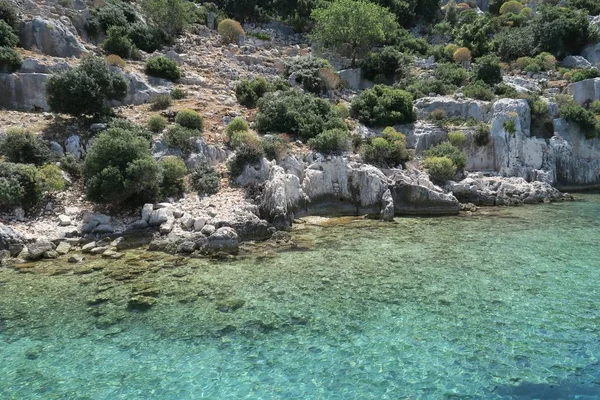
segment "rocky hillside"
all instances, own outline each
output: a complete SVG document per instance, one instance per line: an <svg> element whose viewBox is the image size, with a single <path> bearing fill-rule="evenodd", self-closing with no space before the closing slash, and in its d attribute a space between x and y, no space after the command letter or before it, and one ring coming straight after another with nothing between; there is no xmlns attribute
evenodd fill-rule
<svg viewBox="0 0 600 400"><path fill-rule="evenodd" d="M318 11L300 33L280 18L252 17L242 26L227 18L228 8L179 2L188 20L178 28L175 22L164 24L145 3L4 0L0 10L15 9L17 18L4 23L17 39L0 45L0 154L0 189L0 251L22 258L54 257L60 242L73 247L93 243L85 249L115 257L116 244L101 237L152 232L155 248L186 253L236 251L239 241L269 239L276 230L287 230L295 218L310 215L368 214L388 221L401 214L453 214L482 205L514 205L562 200L564 196L555 188L581 189L600 186L600 46L598 32L600 18L572 6L558 16L582 28L581 43L546 44L538 32L557 10L556 6L512 1L437 4L432 13L404 22L391 10L368 3L365 14L374 13L377 21L389 21L389 26L371 26L356 35L373 40L353 48L322 23ZM105 160L119 151L114 142L125 138L129 163L145 162L135 176L127 162ZM10 177L23 176L40 173L33 201L26 200L29 189ZM86 82L90 96L80 95L71 83L60 86L58 76ZM86 81L94 68L104 68L101 85ZM336 0L321 13L329 13L355 0ZM82 61L96 57L109 63L87 69ZM101 178L113 170L123 164L119 178ZM515 43L515 36L528 37L533 43ZM85 105L97 97L101 100L91 107Z"/></svg>

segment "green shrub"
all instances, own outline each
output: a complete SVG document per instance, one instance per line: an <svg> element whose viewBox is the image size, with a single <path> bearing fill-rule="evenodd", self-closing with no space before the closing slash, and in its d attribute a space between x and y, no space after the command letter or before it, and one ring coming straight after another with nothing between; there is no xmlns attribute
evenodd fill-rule
<svg viewBox="0 0 600 400"><path fill-rule="evenodd" d="M129 131L117 128L111 128L99 134L94 140L87 154L84 165L85 188L89 199L96 202L118 204L133 203L137 204L149 201L153 201L156 197L162 180L160 167L151 154L148 141Z"/></svg>
<svg viewBox="0 0 600 400"><path fill-rule="evenodd" d="M502 83L497 84L494 88L494 94L497 96L504 98L511 98L515 99L520 97L519 93L513 86L506 84L502 82Z"/></svg>
<svg viewBox="0 0 600 400"><path fill-rule="evenodd" d="M600 3L595 0L568 0L567 5L571 8L586 10L591 16L600 15Z"/></svg>
<svg viewBox="0 0 600 400"><path fill-rule="evenodd" d="M234 150L245 146L249 146L257 148L260 147L261 142L259 138L255 133L248 131L237 131L232 134L230 141L230 145Z"/></svg>
<svg viewBox="0 0 600 400"><path fill-rule="evenodd" d="M114 54L126 59L137 58L138 54L138 50L127 35L127 29L119 26L111 26L107 32L107 37L103 43L102 46L107 53Z"/></svg>
<svg viewBox="0 0 600 400"><path fill-rule="evenodd" d="M427 119L434 121L441 121L446 120L447 116L446 112L442 109L433 109L427 116Z"/></svg>
<svg viewBox="0 0 600 400"><path fill-rule="evenodd" d="M128 25L127 36L136 47L148 53L152 53L161 47L161 45L168 42L168 40L166 32L158 27L154 26L149 26L141 21Z"/></svg>
<svg viewBox="0 0 600 400"><path fill-rule="evenodd" d="M41 200L44 190L44 184L41 176L37 168L32 165L18 164L7 162L0 162L0 206L21 206L26 209L33 207Z"/></svg>
<svg viewBox="0 0 600 400"><path fill-rule="evenodd" d="M475 81L475 82L463 88L463 94L467 97L486 101L490 101L494 98L494 94L492 90L488 85L481 81Z"/></svg>
<svg viewBox="0 0 600 400"><path fill-rule="evenodd" d="M221 43L226 44L237 43L240 35L246 35L240 23L234 20L230 19L225 19L219 23L218 28L218 32L221 37Z"/></svg>
<svg viewBox="0 0 600 400"><path fill-rule="evenodd" d="M589 108L590 112L591 112L596 115L600 115L600 100L597 100L590 103Z"/></svg>
<svg viewBox="0 0 600 400"><path fill-rule="evenodd" d="M177 113L175 120L176 123L186 128L193 129L197 130L201 132L203 131L204 125L203 117L197 112L193 110L189 109L183 109Z"/></svg>
<svg viewBox="0 0 600 400"><path fill-rule="evenodd" d="M168 147L181 149L184 153L188 154L192 152L194 148L195 144L195 139L201 136L201 132L199 130L187 128L180 125L176 125L167 130L167 131L164 135L164 140Z"/></svg>
<svg viewBox="0 0 600 400"><path fill-rule="evenodd" d="M29 131L19 128L9 128L6 137L0 141L0 153L9 161L15 163L42 165L46 163L52 158L52 154L49 149L48 144L37 135Z"/></svg>
<svg viewBox="0 0 600 400"><path fill-rule="evenodd" d="M19 23L18 14L17 16L16 8L7 0L0 0L0 21L6 22L9 26L15 30L18 29Z"/></svg>
<svg viewBox="0 0 600 400"><path fill-rule="evenodd" d="M124 118L112 118L108 124L108 128L114 128L129 131L134 135L142 138L146 140L149 145L152 138L152 133L148 130L143 127L132 122Z"/></svg>
<svg viewBox="0 0 600 400"><path fill-rule="evenodd" d="M480 16L467 23L459 23L455 33L456 43L460 46L470 49L473 56L479 57L489 53L491 46L491 42L489 38L496 30L494 20L488 16Z"/></svg>
<svg viewBox="0 0 600 400"><path fill-rule="evenodd" d="M338 103L333 109L336 115L343 119L346 119L350 117L350 111L346 105L342 103Z"/></svg>
<svg viewBox="0 0 600 400"><path fill-rule="evenodd" d="M383 136L371 139L368 143L363 144L360 148L360 152L365 162L385 167L395 167L409 160L409 154L406 148L406 136L398 132L393 127L386 127L383 132Z"/></svg>
<svg viewBox="0 0 600 400"><path fill-rule="evenodd" d="M465 168L467 160L466 155L463 151L454 146L449 142L443 142L439 144L432 147L425 152L426 157L445 157L449 158L457 169L458 170L462 170Z"/></svg>
<svg viewBox="0 0 600 400"><path fill-rule="evenodd" d="M289 142L284 138L280 136L276 135L265 135L262 139L260 143L261 148L265 156L270 160L280 160L284 158L287 154L289 150Z"/></svg>
<svg viewBox="0 0 600 400"><path fill-rule="evenodd" d="M516 132L516 121L512 119L511 119L509 120L508 120L503 123L503 127L506 132L510 134L508 135L514 136Z"/></svg>
<svg viewBox="0 0 600 400"><path fill-rule="evenodd" d="M473 136L474 143L478 146L482 147L487 145L490 141L490 126L484 123L478 124Z"/></svg>
<svg viewBox="0 0 600 400"><path fill-rule="evenodd" d="M184 99L187 95L186 91L180 88L174 88L171 92L170 94L172 98L172 99L177 100Z"/></svg>
<svg viewBox="0 0 600 400"><path fill-rule="evenodd" d="M343 129L331 129L325 131L310 139L308 142L309 147L314 150L324 154L338 154L350 149L351 141L348 131Z"/></svg>
<svg viewBox="0 0 600 400"><path fill-rule="evenodd" d="M109 0L104 6L91 10L91 15L87 23L86 28L87 32L93 37L97 37L102 32L106 32L111 26L126 27L130 24L134 23L138 20L134 6L128 2Z"/></svg>
<svg viewBox="0 0 600 400"><path fill-rule="evenodd" d="M218 172L214 168L204 161L200 161L192 170L189 177L190 185L194 191L201 195L211 195L216 193L219 191L220 183L220 177Z"/></svg>
<svg viewBox="0 0 600 400"><path fill-rule="evenodd" d="M127 92L127 83L120 73L112 72L104 59L96 57L84 57L78 67L51 76L46 83L46 92L48 104L53 112L69 114L76 116L108 113L106 102L110 100L122 101L125 97Z"/></svg>
<svg viewBox="0 0 600 400"><path fill-rule="evenodd" d="M226 127L226 133L229 138L233 137L232 136L235 132L244 131L248 131L249 129L248 123L242 118L241 117L237 117L230 121L229 123Z"/></svg>
<svg viewBox="0 0 600 400"><path fill-rule="evenodd" d="M237 149L233 157L229 159L228 166L229 170L232 177L238 177L242 173L244 168L247 165L259 163L263 155L262 149L260 147L250 146L243 146Z"/></svg>
<svg viewBox="0 0 600 400"><path fill-rule="evenodd" d="M162 78L173 81L175 81L180 78L181 78L182 72L179 66L176 61L168 59L167 57L161 56L155 56L147 60L145 67L145 71L147 75L155 77Z"/></svg>
<svg viewBox="0 0 600 400"><path fill-rule="evenodd" d="M590 69L584 69L575 71L571 76L571 77L570 81L573 83L588 79L590 79L600 77L600 72L598 69L592 68L588 68Z"/></svg>
<svg viewBox="0 0 600 400"><path fill-rule="evenodd" d="M13 48L7 47L0 47L0 72L12 73L20 69L22 64L22 60L20 56Z"/></svg>
<svg viewBox="0 0 600 400"><path fill-rule="evenodd" d="M258 104L259 110L255 120L255 127L259 133L263 134L277 132L290 134L305 139L309 139L326 130L336 128L347 129L343 120L337 116L329 102L309 94L304 94L294 89L286 92L270 93L263 97Z"/></svg>
<svg viewBox="0 0 600 400"><path fill-rule="evenodd" d="M235 90L237 99L240 104L246 107L251 108L256 107L258 100L266 94L269 90L269 85L267 81L263 77L259 77L252 80L246 80L242 81L236 85Z"/></svg>
<svg viewBox="0 0 600 400"><path fill-rule="evenodd" d="M587 139L591 139L599 135L600 135L600 125L592 112L579 105L573 101L569 100L559 105L559 109L561 117L570 122L577 124L583 132Z"/></svg>
<svg viewBox="0 0 600 400"><path fill-rule="evenodd" d="M521 3L515 0L511 0L506 2L500 7L500 15L503 15L511 13L515 14L519 14L524 7Z"/></svg>
<svg viewBox="0 0 600 400"><path fill-rule="evenodd" d="M42 182L43 191L50 193L57 192L63 190L65 186L65 182L62 171L57 165L51 164L46 164L38 169Z"/></svg>
<svg viewBox="0 0 600 400"><path fill-rule="evenodd" d="M525 27L513 28L505 29L494 37L494 43L496 48L496 52L501 59L508 62L524 56L531 56L534 54L535 46L532 30L530 26Z"/></svg>
<svg viewBox="0 0 600 400"><path fill-rule="evenodd" d="M161 193L164 196L177 196L183 193L185 185L184 179L187 173L187 169L183 160L175 156L166 156L159 163L162 174Z"/></svg>
<svg viewBox="0 0 600 400"><path fill-rule="evenodd" d="M475 67L474 69L475 79L482 81L487 84L490 85L496 84L502 82L502 77L500 64L500 60L494 54L490 54L485 56L479 57L476 61Z"/></svg>
<svg viewBox="0 0 600 400"><path fill-rule="evenodd" d="M119 67L119 68L124 69L126 65L126 62L119 56L114 54L110 54L105 57L105 59L108 65Z"/></svg>
<svg viewBox="0 0 600 400"><path fill-rule="evenodd" d="M83 163L75 159L75 157L71 154L67 153L64 157L60 159L60 165L61 169L65 171L68 174L74 179L78 179L82 176L83 172Z"/></svg>
<svg viewBox="0 0 600 400"><path fill-rule="evenodd" d="M416 115L413 109L412 98L411 94L400 89L381 85L377 85L370 89L365 90L352 101L351 115L366 125L373 126L389 126L412 122L416 120Z"/></svg>
<svg viewBox="0 0 600 400"><path fill-rule="evenodd" d="M151 108L154 110L161 110L169 108L172 104L172 99L170 95L166 94L162 94L155 97L155 98L151 100Z"/></svg>
<svg viewBox="0 0 600 400"><path fill-rule="evenodd" d="M425 159L424 162L424 166L427 170L429 174L431 179L438 182L444 182L453 178L456 174L456 167L453 163L452 160L447 157L441 157L433 156Z"/></svg>
<svg viewBox="0 0 600 400"><path fill-rule="evenodd" d="M185 28L189 25L189 23L195 16L195 5L184 0L147 0L142 3L143 9L146 15L154 25L165 32L167 37L172 38L183 33Z"/></svg>
<svg viewBox="0 0 600 400"><path fill-rule="evenodd" d="M456 86L462 86L466 84L470 78L470 73L464 68L456 64L439 64L434 73L435 78L446 84Z"/></svg>
<svg viewBox="0 0 600 400"><path fill-rule="evenodd" d="M167 124L167 122L166 118L165 118L160 115L156 114L149 116L147 123L148 129L154 133L158 133L162 132L165 128Z"/></svg>
<svg viewBox="0 0 600 400"><path fill-rule="evenodd" d="M369 53L366 57L361 60L360 65L363 76L368 79L373 81L378 75L382 75L387 79L401 79L407 76L410 71L410 66L412 63L412 57L407 56L402 53L393 47L387 46L376 52Z"/></svg>
<svg viewBox="0 0 600 400"><path fill-rule="evenodd" d="M328 90L335 89L335 87L330 87L329 83L324 77L323 70L328 70L332 73L332 68L328 61L326 60L310 56L301 57L295 58L285 64L284 73L284 78L288 78L292 74L296 74L296 83L302 86L302 88L306 91L317 94L326 93Z"/></svg>
<svg viewBox="0 0 600 400"><path fill-rule="evenodd" d="M465 145L467 138L465 133L457 131L453 131L448 133L448 139L450 143L451 144L455 147L460 149L461 148Z"/></svg>
<svg viewBox="0 0 600 400"><path fill-rule="evenodd" d="M18 42L18 36L14 32L13 28L4 21L0 19L0 47L15 47Z"/></svg>
<svg viewBox="0 0 600 400"><path fill-rule="evenodd" d="M457 88L453 86L446 84L442 81L436 78L426 79L418 80L414 82L407 86L406 90L416 99L429 96L430 94L434 94L445 95L450 94Z"/></svg>

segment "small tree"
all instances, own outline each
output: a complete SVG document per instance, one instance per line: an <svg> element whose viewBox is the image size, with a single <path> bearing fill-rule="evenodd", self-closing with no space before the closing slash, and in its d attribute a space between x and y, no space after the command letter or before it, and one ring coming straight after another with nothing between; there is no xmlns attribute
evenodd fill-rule
<svg viewBox="0 0 600 400"><path fill-rule="evenodd" d="M18 36L14 33L13 29L9 24L2 20L0 20L0 46L13 47L17 45L18 41Z"/></svg>
<svg viewBox="0 0 600 400"><path fill-rule="evenodd" d="M317 25L312 36L315 41L325 47L340 48L345 45L349 46L352 60L352 67L356 67L356 59L372 47L384 41L387 34L398 29L394 15L384 8L365 0L335 0L323 8L316 8L311 15Z"/></svg>
<svg viewBox="0 0 600 400"><path fill-rule="evenodd" d="M106 101L111 100L123 101L127 92L127 83L120 73L112 72L104 59L96 57L85 57L78 67L51 76L46 83L46 92L48 104L53 112L70 114L76 116L105 113L107 110Z"/></svg>
<svg viewBox="0 0 600 400"><path fill-rule="evenodd" d="M143 3L143 7L147 14L154 23L168 34L168 35L173 36L181 34L188 25L192 14L190 13L185 0L145 0Z"/></svg>
<svg viewBox="0 0 600 400"><path fill-rule="evenodd" d="M18 128L9 128L6 137L0 141L0 154L4 155L8 161L16 163L21 163L41 165L47 162L53 157L47 143L34 133Z"/></svg>

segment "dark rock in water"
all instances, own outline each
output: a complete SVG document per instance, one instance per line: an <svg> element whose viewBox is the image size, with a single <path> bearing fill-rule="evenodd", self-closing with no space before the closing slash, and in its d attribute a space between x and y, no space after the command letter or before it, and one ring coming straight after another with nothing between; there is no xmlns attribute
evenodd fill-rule
<svg viewBox="0 0 600 400"><path fill-rule="evenodd" d="M556 384L549 384L545 383L539 384L525 382L517 386L501 386L496 389L494 393L501 396L512 399L529 400L541 399L548 400L584 399L595 399L600 398L600 387L596 386L585 386L577 383L563 382Z"/></svg>
<svg viewBox="0 0 600 400"><path fill-rule="evenodd" d="M151 308L157 301L154 297L139 295L141 296L135 296L129 299L128 306L128 310L141 311L145 311Z"/></svg>
<svg viewBox="0 0 600 400"><path fill-rule="evenodd" d="M237 298L229 298L219 302L217 305L217 309L222 312L231 312L236 310L244 306L245 304L245 300Z"/></svg>
<svg viewBox="0 0 600 400"><path fill-rule="evenodd" d="M0 223L0 250L9 250L12 256L16 256L22 250L24 241L21 235L16 232L10 227Z"/></svg>

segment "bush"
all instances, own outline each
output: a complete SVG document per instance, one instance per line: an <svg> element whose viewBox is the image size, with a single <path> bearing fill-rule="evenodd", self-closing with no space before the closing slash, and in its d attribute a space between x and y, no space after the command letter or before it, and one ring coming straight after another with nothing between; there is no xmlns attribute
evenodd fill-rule
<svg viewBox="0 0 600 400"><path fill-rule="evenodd" d="M365 162L385 167L395 167L409 160L409 154L406 148L406 136L398 132L392 127L388 127L384 129L382 137L374 138L360 147L360 152Z"/></svg>
<svg viewBox="0 0 600 400"><path fill-rule="evenodd" d="M520 97L519 93L513 86L506 84L502 82L502 83L497 84L494 88L494 94L500 97L507 98L511 98L515 99Z"/></svg>
<svg viewBox="0 0 600 400"><path fill-rule="evenodd" d="M346 105L342 103L338 103L340 104L335 105L333 109L336 115L343 119L346 119L350 117L350 111Z"/></svg>
<svg viewBox="0 0 600 400"><path fill-rule="evenodd" d="M225 19L219 23L218 28L218 32L221 37L221 43L226 44L237 43L240 35L246 35L240 23L234 20L230 19Z"/></svg>
<svg viewBox="0 0 600 400"><path fill-rule="evenodd" d="M560 103L559 109L561 117L578 125L587 139L591 139L599 135L600 135L600 126L593 113L571 100Z"/></svg>
<svg viewBox="0 0 600 400"><path fill-rule="evenodd" d="M155 77L162 78L173 81L175 81L181 77L182 73L180 68L176 61L171 60L166 57L162 56L155 56L147 60L145 67L145 71L147 75Z"/></svg>
<svg viewBox="0 0 600 400"><path fill-rule="evenodd" d="M102 31L106 32L111 26L125 27L137 21L136 11L133 5L127 2L110 0L112 1L107 1L105 5L97 9L92 10L91 15L85 28L92 37L97 37Z"/></svg>
<svg viewBox="0 0 600 400"><path fill-rule="evenodd" d="M600 4L595 0L568 0L567 5L571 8L586 10L591 16L600 15Z"/></svg>
<svg viewBox="0 0 600 400"><path fill-rule="evenodd" d="M309 147L314 150L324 154L338 154L350 149L351 141L348 131L343 129L331 129L325 131L310 139L308 142Z"/></svg>
<svg viewBox="0 0 600 400"><path fill-rule="evenodd" d="M202 195L211 195L216 193L219 191L220 183L220 177L217 171L207 163L203 161L201 161L193 168L190 174L189 179L192 189Z"/></svg>
<svg viewBox="0 0 600 400"><path fill-rule="evenodd" d="M62 171L57 165L51 164L46 164L38 169L41 177L42 183L42 187L44 191L50 193L57 192L63 190L65 186L65 182Z"/></svg>
<svg viewBox="0 0 600 400"><path fill-rule="evenodd" d="M259 162L263 156L263 154L261 147L250 146L243 146L238 149L228 163L229 170L232 177L238 177L242 173L245 166L251 164L255 164Z"/></svg>
<svg viewBox="0 0 600 400"><path fill-rule="evenodd" d="M170 94L172 98L172 99L177 100L184 99L187 95L186 91L180 88L174 88L171 92Z"/></svg>
<svg viewBox="0 0 600 400"><path fill-rule="evenodd" d="M506 132L509 133L510 136L514 136L516 132L516 121L512 119L511 119L509 120L508 120L503 123L503 127Z"/></svg>
<svg viewBox="0 0 600 400"><path fill-rule="evenodd" d="M7 0L0 0L0 21L3 21L15 30L18 29L19 21L15 7Z"/></svg>
<svg viewBox="0 0 600 400"><path fill-rule="evenodd" d="M258 132L263 134L275 132L287 133L305 139L309 139L328 129L338 128L347 129L343 120L337 116L329 102L309 94L304 94L294 89L286 92L272 93L268 94L258 102L259 111L255 120L255 127Z"/></svg>
<svg viewBox="0 0 600 400"><path fill-rule="evenodd" d="M203 131L204 124L203 117L197 112L193 110L189 109L183 109L177 113L175 120L176 123L186 128L197 130L201 132Z"/></svg>
<svg viewBox="0 0 600 400"><path fill-rule="evenodd" d="M166 118L165 118L160 115L156 114L149 116L147 123L148 129L154 133L158 133L162 132L165 128L167 124L167 122Z"/></svg>
<svg viewBox="0 0 600 400"><path fill-rule="evenodd" d="M26 209L33 207L41 200L44 190L44 185L42 177L37 168L32 165L18 164L3 161L0 165L0 206L21 206Z"/></svg>
<svg viewBox="0 0 600 400"><path fill-rule="evenodd" d="M502 82L502 77L500 64L500 60L494 55L490 54L479 58L476 60L475 71L474 69L476 79L482 81L487 84L491 85Z"/></svg>
<svg viewBox="0 0 600 400"><path fill-rule="evenodd" d="M486 101L490 101L494 98L494 94L491 88L482 81L475 81L475 82L463 88L463 94L467 97Z"/></svg>
<svg viewBox="0 0 600 400"><path fill-rule="evenodd" d="M501 6L499 11L501 16L509 13L518 14L519 14L524 7L521 3L515 0L511 0L506 2Z"/></svg>
<svg viewBox="0 0 600 400"><path fill-rule="evenodd" d="M9 161L15 163L42 165L46 163L52 158L52 154L49 149L48 144L37 135L29 131L18 128L9 128L6 137L0 141L0 153Z"/></svg>
<svg viewBox="0 0 600 400"><path fill-rule="evenodd" d="M152 53L156 50L160 48L162 44L168 42L168 40L166 32L155 26L149 26L143 22L139 21L128 26L127 36L136 47L148 53Z"/></svg>
<svg viewBox="0 0 600 400"><path fill-rule="evenodd" d="M401 79L408 76L410 66L412 63L412 58L405 55L393 47L388 46L376 52L369 53L360 63L361 70L364 77L372 81L378 76L381 75L390 80Z"/></svg>
<svg viewBox="0 0 600 400"><path fill-rule="evenodd" d="M532 56L534 53L535 44L533 38L533 33L531 27L526 27L514 28L506 29L495 36L494 41L496 49L496 52L501 59L505 61L511 61L523 56Z"/></svg>
<svg viewBox="0 0 600 400"><path fill-rule="evenodd" d="M482 123L477 126L473 136L474 143L478 146L482 147L487 145L490 141L490 126L484 123Z"/></svg>
<svg viewBox="0 0 600 400"><path fill-rule="evenodd" d="M162 175L161 192L162 196L177 196L182 194L185 186L184 179L187 173L187 169L183 160L175 156L166 156L159 163Z"/></svg>
<svg viewBox="0 0 600 400"><path fill-rule="evenodd" d="M125 97L127 92L127 83L121 74L112 72L104 59L96 57L87 57L82 59L81 64L77 67L51 76L46 83L46 92L48 104L53 112L70 114L75 116L99 114L108 112L106 102L110 100L122 101Z"/></svg>
<svg viewBox="0 0 600 400"><path fill-rule="evenodd" d="M14 33L13 29L9 24L2 20L0 20L0 47L15 47L18 42L18 36Z"/></svg>
<svg viewBox="0 0 600 400"><path fill-rule="evenodd" d="M429 120L436 121L441 121L447 118L447 116L446 112L442 109L437 108L433 110L429 113L427 117Z"/></svg>
<svg viewBox="0 0 600 400"><path fill-rule="evenodd" d="M199 130L187 128L180 125L175 125L168 130L164 135L164 140L168 147L181 149L184 153L188 154L192 152L194 148L194 143L195 139L201 136L201 132Z"/></svg>
<svg viewBox="0 0 600 400"><path fill-rule="evenodd" d="M459 170L463 170L465 168L467 160L466 155L463 151L454 146L449 142L443 142L439 144L434 146L425 152L426 157L446 157L450 159L455 167Z"/></svg>
<svg viewBox="0 0 600 400"><path fill-rule="evenodd" d="M127 36L127 28L116 26L111 26L107 32L107 37L102 45L105 51L127 59L133 58L137 58L138 54L138 50L133 43Z"/></svg>
<svg viewBox="0 0 600 400"><path fill-rule="evenodd" d="M461 47L461 48L456 49L452 56L453 60L457 63L465 63L470 61L471 59L471 53L469 49L465 47Z"/></svg>
<svg viewBox="0 0 600 400"><path fill-rule="evenodd" d="M465 69L455 64L441 64L434 70L434 77L438 79L448 85L461 86L465 85L468 81L470 77L470 73Z"/></svg>
<svg viewBox="0 0 600 400"><path fill-rule="evenodd" d="M109 54L105 59L108 65L119 67L119 68L124 69L126 65L125 61L119 56L114 54Z"/></svg>
<svg viewBox="0 0 600 400"><path fill-rule="evenodd" d="M83 163L75 159L75 157L71 154L67 153L64 157L60 159L60 165L61 169L65 171L68 174L74 179L78 179L82 176L83 172Z"/></svg>
<svg viewBox="0 0 600 400"><path fill-rule="evenodd" d="M588 68L590 69L585 69L576 71L572 73L570 81L573 83L588 79L597 78L595 77L600 77L600 72L598 69L592 68Z"/></svg>
<svg viewBox="0 0 600 400"><path fill-rule="evenodd" d="M162 94L155 97L155 98L151 100L151 108L154 110L161 110L169 108L172 104L172 99L170 95L166 94Z"/></svg>
<svg viewBox="0 0 600 400"><path fill-rule="evenodd" d="M233 133L241 131L248 131L249 129L248 123L242 118L240 117L235 117L226 127L226 133L229 138L231 138L233 134Z"/></svg>
<svg viewBox="0 0 600 400"><path fill-rule="evenodd" d="M0 47L0 72L12 73L20 69L22 64L22 60L20 56L13 48L7 47Z"/></svg>
<svg viewBox="0 0 600 400"><path fill-rule="evenodd" d="M596 115L600 115L600 100L597 100L590 103L589 107L589 111Z"/></svg>
<svg viewBox="0 0 600 400"><path fill-rule="evenodd" d="M408 85L406 89L415 99L429 96L432 93L436 94L445 95L452 93L455 89L455 87L451 85L446 84L440 80L436 78L429 79L422 79Z"/></svg>
<svg viewBox="0 0 600 400"><path fill-rule="evenodd" d="M132 202L136 204L155 200L162 179L160 167L151 154L148 141L129 131L117 128L111 128L99 134L94 140L86 156L84 167L85 184L87 195L90 200L102 203L123 204Z"/></svg>
<svg viewBox="0 0 600 400"><path fill-rule="evenodd" d="M372 88L365 90L352 101L351 113L354 118L367 125L372 126L390 126L405 123L409 123L416 120L416 115L413 109L413 99L411 94L400 89L382 85L377 85Z"/></svg>
<svg viewBox="0 0 600 400"><path fill-rule="evenodd" d="M195 5L183 0L147 0L142 3L145 13L149 18L157 27L166 32L167 36L171 38L177 35L182 34L185 28L189 25L189 21L194 18Z"/></svg>
<svg viewBox="0 0 600 400"><path fill-rule="evenodd" d="M437 157L429 157L425 159L424 164L425 169L427 169L431 179L438 182L444 182L453 178L456 174L456 167L453 163L452 160L447 157Z"/></svg>
<svg viewBox="0 0 600 400"><path fill-rule="evenodd" d="M332 83L324 79L324 70L327 70L333 74L332 68L328 61L310 56L306 56L293 59L285 65L284 72L284 77L287 78L292 74L296 74L296 83L300 84L305 91L317 94L324 93L335 88L336 87L329 84Z"/></svg>
<svg viewBox="0 0 600 400"><path fill-rule="evenodd" d="M143 127L123 118L112 118L108 124L108 128L114 128L129 131L134 135L142 138L146 140L150 146L152 138L152 133Z"/></svg>
<svg viewBox="0 0 600 400"><path fill-rule="evenodd" d="M261 142L259 138L255 133L247 131L238 131L233 133L230 139L230 145L234 150L245 146L249 146L257 148L260 147Z"/></svg>
<svg viewBox="0 0 600 400"><path fill-rule="evenodd" d="M465 133L457 131L453 131L455 132L449 132L448 135L448 139L451 145L452 145L457 148L461 148L465 145L467 138Z"/></svg>
<svg viewBox="0 0 600 400"><path fill-rule="evenodd" d="M261 148L265 156L270 160L279 160L283 159L288 152L289 148L289 141L282 135L267 135L262 138L260 144Z"/></svg>
<svg viewBox="0 0 600 400"><path fill-rule="evenodd" d="M266 94L269 90L269 84L264 78L260 77L252 80L246 80L242 81L236 85L235 90L237 99L240 104L246 107L251 108L256 107L258 100Z"/></svg>

